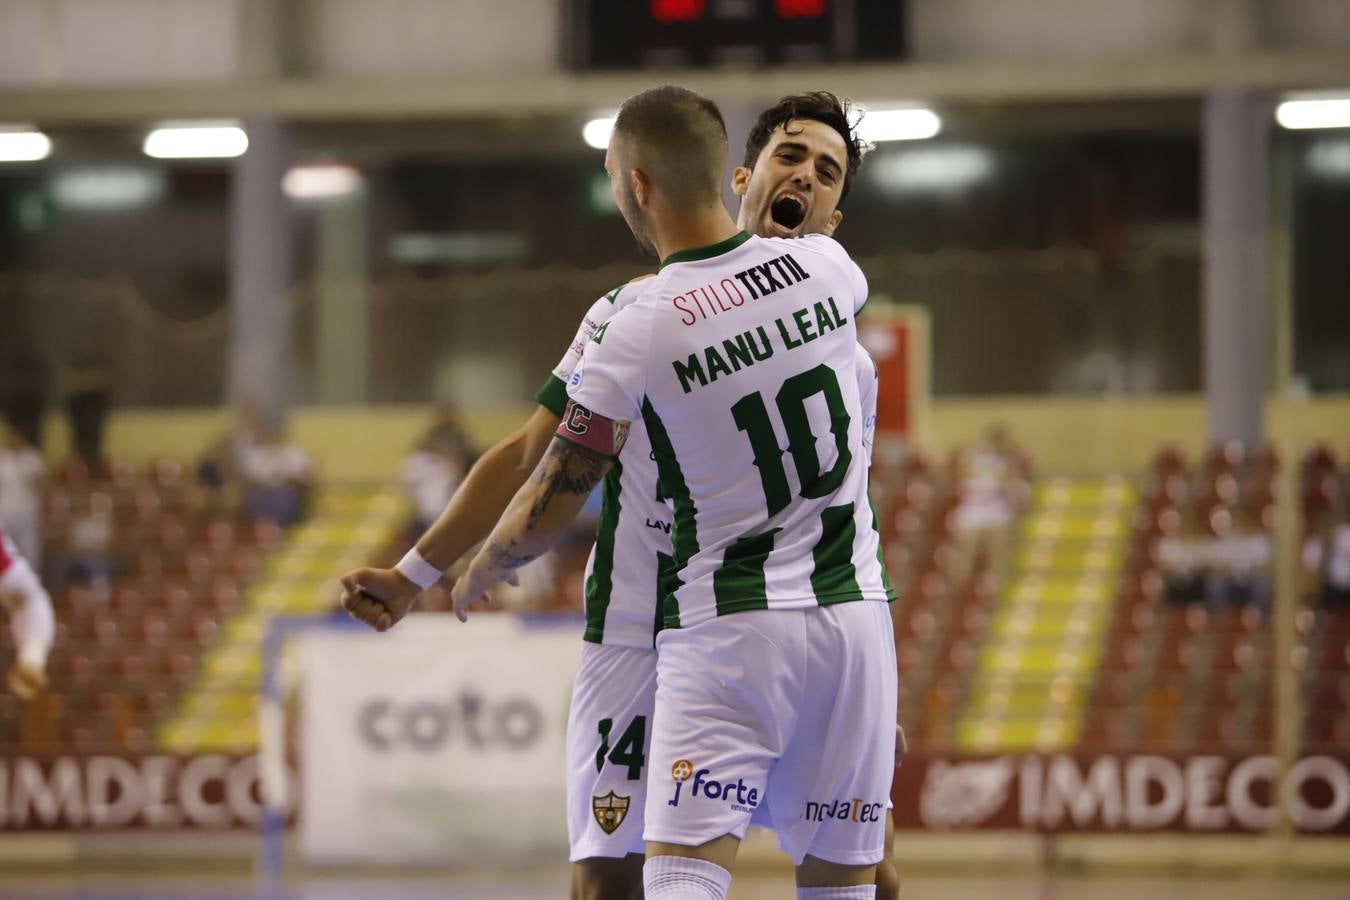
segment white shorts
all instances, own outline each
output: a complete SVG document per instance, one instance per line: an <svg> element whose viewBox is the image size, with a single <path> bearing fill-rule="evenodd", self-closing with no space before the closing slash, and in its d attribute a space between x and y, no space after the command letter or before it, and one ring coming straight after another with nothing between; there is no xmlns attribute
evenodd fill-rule
<svg viewBox="0 0 1350 900"><path fill-rule="evenodd" d="M655 780L646 802L646 839L693 847L729 833L742 839L758 808L766 803L780 847L799 865L806 855L845 865L870 865L882 860L886 814L895 764L897 671L891 619L885 602L858 601L798 610L760 610L735 613L689 627L663 631L658 637L658 683L650 761Z"/></svg>
<svg viewBox="0 0 1350 900"><path fill-rule="evenodd" d="M567 801L570 861L597 857L620 858L633 853L644 854L643 825L647 783L647 767L655 693L657 656L654 649L584 643L581 662L575 679L567 731Z"/></svg>

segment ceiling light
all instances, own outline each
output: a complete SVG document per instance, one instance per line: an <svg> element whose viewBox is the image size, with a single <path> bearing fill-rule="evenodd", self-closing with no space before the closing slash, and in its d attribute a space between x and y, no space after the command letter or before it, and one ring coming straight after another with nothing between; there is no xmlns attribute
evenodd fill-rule
<svg viewBox="0 0 1350 900"><path fill-rule="evenodd" d="M1285 129L1321 129L1350 127L1350 98L1288 99L1287 100L1279 104L1276 110L1276 120Z"/></svg>
<svg viewBox="0 0 1350 900"><path fill-rule="evenodd" d="M296 165L287 171L282 181L283 192L289 197L296 200L314 200L332 198L349 195L359 190L362 185L362 175L352 166L337 164Z"/></svg>
<svg viewBox="0 0 1350 900"><path fill-rule="evenodd" d="M613 116L592 119L585 124L582 131L583 139L590 147L603 150L608 148L610 137L616 120Z"/></svg>
<svg viewBox="0 0 1350 900"><path fill-rule="evenodd" d="M29 129L8 131L0 130L0 162L26 162L44 160L51 152L51 142L47 135L39 131Z"/></svg>
<svg viewBox="0 0 1350 900"><path fill-rule="evenodd" d="M941 129L941 120L937 114L927 108L911 108L907 109L879 109L866 111L858 126L858 136L871 143L895 141L928 139L937 135Z"/></svg>
<svg viewBox="0 0 1350 900"><path fill-rule="evenodd" d="M142 150L149 156L162 159L207 158L231 158L241 156L248 148L247 134L237 124L217 123L197 123L167 125L154 130L145 139Z"/></svg>

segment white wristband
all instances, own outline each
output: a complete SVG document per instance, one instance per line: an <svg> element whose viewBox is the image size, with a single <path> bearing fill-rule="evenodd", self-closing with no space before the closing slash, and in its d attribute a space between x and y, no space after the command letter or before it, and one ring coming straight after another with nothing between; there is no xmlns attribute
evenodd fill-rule
<svg viewBox="0 0 1350 900"><path fill-rule="evenodd" d="M426 561L414 546L404 556L394 568L424 591L428 589L439 581L444 573Z"/></svg>

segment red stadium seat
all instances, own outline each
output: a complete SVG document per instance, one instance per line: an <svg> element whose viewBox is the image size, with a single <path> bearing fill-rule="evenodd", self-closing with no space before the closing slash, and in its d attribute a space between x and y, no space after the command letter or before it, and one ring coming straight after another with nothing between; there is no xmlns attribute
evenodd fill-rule
<svg viewBox="0 0 1350 900"><path fill-rule="evenodd" d="M245 549L235 551L231 561L231 568L234 575L240 582L247 584L257 579L261 572L262 564L261 559L257 552Z"/></svg>
<svg viewBox="0 0 1350 900"><path fill-rule="evenodd" d="M190 636L197 645L204 647L212 643L215 639L219 631L219 626L212 613L208 609L191 613L189 625Z"/></svg>
<svg viewBox="0 0 1350 900"><path fill-rule="evenodd" d="M165 458L158 458L152 463L149 473L150 478L154 484L163 489L167 488L172 489L181 487L182 479L182 465L176 460Z"/></svg>
<svg viewBox="0 0 1350 900"><path fill-rule="evenodd" d="M1205 458L1205 468L1209 473L1229 472L1243 465L1246 457L1245 445L1240 440L1232 439L1211 447Z"/></svg>
<svg viewBox="0 0 1350 900"><path fill-rule="evenodd" d="M198 585L203 584L209 580L214 570L214 563L210 555L199 549L189 549L183 556L183 568L189 582Z"/></svg>
<svg viewBox="0 0 1350 900"><path fill-rule="evenodd" d="M213 551L220 552L226 551L234 546L237 539L235 523L229 519L217 518L211 520L206 524L205 535L207 544Z"/></svg>
<svg viewBox="0 0 1350 900"><path fill-rule="evenodd" d="M232 580L225 578L217 578L211 585L208 596L208 602L211 608L221 615L227 615L238 609L241 601L240 591Z"/></svg>
<svg viewBox="0 0 1350 900"><path fill-rule="evenodd" d="M169 583L164 588L161 594L161 606L172 618L179 618L184 616L194 608L196 604L192 591L182 583Z"/></svg>
<svg viewBox="0 0 1350 900"><path fill-rule="evenodd" d="M1168 474L1183 471L1186 467L1186 462L1184 454L1176 444L1170 444L1160 449L1153 458L1151 465L1153 472L1161 474Z"/></svg>
<svg viewBox="0 0 1350 900"><path fill-rule="evenodd" d="M141 621L141 630L145 644L151 647L161 647L168 643L170 629L167 621L162 615L154 614L144 615Z"/></svg>

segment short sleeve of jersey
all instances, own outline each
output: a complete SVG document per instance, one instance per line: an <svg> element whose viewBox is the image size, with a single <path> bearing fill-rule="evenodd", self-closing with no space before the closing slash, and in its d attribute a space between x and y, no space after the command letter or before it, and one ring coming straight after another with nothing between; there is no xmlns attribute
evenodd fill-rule
<svg viewBox="0 0 1350 900"><path fill-rule="evenodd" d="M579 326L574 338L544 384L535 395L536 402L559 417L563 415L567 400L567 383L580 360L588 343L592 340L597 329L615 313L620 295L626 289L626 285L615 289L595 301L588 310Z"/></svg>
<svg viewBox="0 0 1350 900"><path fill-rule="evenodd" d="M571 399L591 412L618 422L630 422L639 418L646 387L652 315L651 308L638 303L622 310L600 326L586 347L583 358L568 381L568 393Z"/></svg>
<svg viewBox="0 0 1350 900"><path fill-rule="evenodd" d="M878 371L869 353L859 343L855 351L855 368L859 390L860 404L863 416L862 431L862 442L867 464L871 464L877 416L877 404L879 380Z"/></svg>
<svg viewBox="0 0 1350 900"><path fill-rule="evenodd" d="M864 274L842 245L829 236L817 234L805 236L798 239L806 242L836 263L854 294L853 301L853 311L855 315L862 310L868 298L868 284Z"/></svg>

